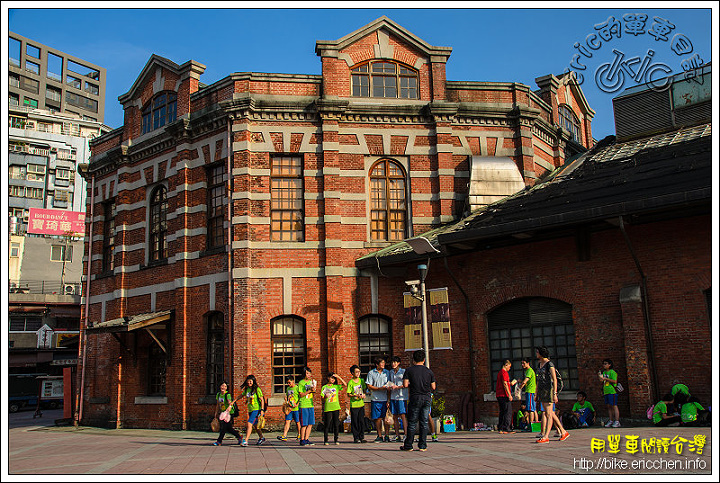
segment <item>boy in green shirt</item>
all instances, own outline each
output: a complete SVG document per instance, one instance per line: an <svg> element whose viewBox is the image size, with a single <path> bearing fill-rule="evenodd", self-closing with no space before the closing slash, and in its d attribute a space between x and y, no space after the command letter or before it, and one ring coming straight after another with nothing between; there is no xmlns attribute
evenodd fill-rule
<svg viewBox="0 0 720 483"><path fill-rule="evenodd" d="M323 400L324 445L328 445L328 433L331 427L333 428L334 438L334 443L339 446L339 428L340 394L346 383L341 377L334 373L327 374L328 383L321 388L321 396Z"/></svg>
<svg viewBox="0 0 720 483"><path fill-rule="evenodd" d="M287 379L287 383L285 403L291 411L285 415L285 423L282 436L277 436L277 439L281 441L287 441L287 434L292 421L296 421L298 435L297 438L300 439L301 428L300 425L300 413L298 405L299 401L298 388L299 386L295 384L294 376L290 375Z"/></svg>
<svg viewBox="0 0 720 483"><path fill-rule="evenodd" d="M365 395L367 388L364 380L360 377L361 371L357 365L350 366L350 372L352 376L347 385L347 392L350 403L351 428L353 435L354 443L365 443L364 430L365 406Z"/></svg>
<svg viewBox="0 0 720 483"><path fill-rule="evenodd" d="M572 411L578 418L578 427L582 428L590 426L594 423L595 411L593 404L586 400L587 396L584 391L578 391L576 397L577 401L573 406Z"/></svg>
<svg viewBox="0 0 720 483"><path fill-rule="evenodd" d="M312 377L312 372L310 368L306 366L303 371L304 377L298 384L298 394L300 398L299 403L301 431L300 442L300 446L310 446L315 445L309 439L312 430L312 426L315 422L315 415L313 401L317 383Z"/></svg>
<svg viewBox="0 0 720 483"><path fill-rule="evenodd" d="M538 416L536 410L535 394L536 392L536 376L535 372L531 366L531 362L528 357L521 360L521 365L524 372L524 378L520 385L520 389L525 391L525 400L526 411L528 418L528 422L530 425L534 422L538 422Z"/></svg>

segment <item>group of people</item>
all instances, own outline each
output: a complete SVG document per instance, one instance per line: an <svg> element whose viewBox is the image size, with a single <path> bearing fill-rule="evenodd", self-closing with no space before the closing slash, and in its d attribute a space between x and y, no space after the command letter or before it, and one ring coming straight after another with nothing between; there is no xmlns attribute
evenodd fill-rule
<svg viewBox="0 0 720 483"><path fill-rule="evenodd" d="M554 364L549 358L549 351L545 346L535 348L535 354L537 362L537 372L532 368L530 358L525 358L521 361L524 377L518 388L526 393L524 403L528 425L538 421L537 408L539 407L541 414L541 431L536 443L549 443L549 434L553 425L557 428L561 441L565 441L569 436L555 412L555 405L558 401L558 374ZM497 376L496 389L496 396L499 406L498 433L503 434L515 433L512 427L512 409L513 393L511 387L519 383L516 379L510 380L509 373L512 364L511 360L505 360L502 367Z"/></svg>
<svg viewBox="0 0 720 483"><path fill-rule="evenodd" d="M660 401L653 406L648 417L652 416L653 424L657 427L664 427L672 425L693 426L705 426L710 424L710 412L702 406L697 398L691 395L688 387L684 384L675 384L671 389L671 391L663 396Z"/></svg>
<svg viewBox="0 0 720 483"><path fill-rule="evenodd" d="M340 393L345 389L348 399L352 434L354 443L365 443L365 402L366 392L370 394L371 414L377 433L376 442L403 441L401 450L412 451L415 434L418 434L418 449L424 452L427 448L427 437L430 433L432 440L437 441L434 425L430 416L432 393L436 387L434 375L425 365L425 352L420 350L413 353L413 365L405 370L400 367L401 359L396 356L391 358L391 370L385 369L385 357L376 357L375 366L363 380L360 368L356 364L350 367L350 377L347 382L335 372L327 373L326 382L319 391L323 407L324 445L330 445L329 434L333 433L335 445L339 444L340 416ZM248 419L244 439L233 426L233 420L237 415L238 410L225 382L220 385L220 392L216 395L217 403L215 418L227 410L230 415L229 421L220 420L219 437L213 444L220 446L226 433L236 436L240 445L246 446L254 428L258 435L257 446L266 442L260 422L269 404L253 375L249 375L242 385L240 398L247 399ZM315 445L309 439L315 420L314 398L317 391L317 384L309 367L304 367L304 378L296 383L293 376L288 377L284 404L285 422L282 434L276 439L286 442L289 428L295 421L301 446ZM388 411L392 414L395 437L390 438L390 428L385 419ZM400 424L406 431L404 440L400 437Z"/></svg>

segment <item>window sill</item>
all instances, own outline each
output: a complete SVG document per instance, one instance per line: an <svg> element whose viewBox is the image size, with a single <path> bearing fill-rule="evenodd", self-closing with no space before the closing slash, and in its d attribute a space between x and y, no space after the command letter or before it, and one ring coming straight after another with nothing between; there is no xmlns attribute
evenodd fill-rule
<svg viewBox="0 0 720 483"><path fill-rule="evenodd" d="M136 405L149 404L167 404L167 397L153 396L139 396L135 398L134 402Z"/></svg>

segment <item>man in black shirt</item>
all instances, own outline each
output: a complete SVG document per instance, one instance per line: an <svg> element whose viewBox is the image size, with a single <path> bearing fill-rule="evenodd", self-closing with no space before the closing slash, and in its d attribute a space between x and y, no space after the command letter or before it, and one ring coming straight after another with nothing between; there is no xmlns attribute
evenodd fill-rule
<svg viewBox="0 0 720 483"><path fill-rule="evenodd" d="M427 451L428 420L431 408L431 393L436 387L434 373L424 365L425 359L425 354L423 350L418 350L413 355L413 365L406 369L403 378L403 386L409 389L408 414L408 425L403 446L399 448L404 451L412 451L413 440L419 423L420 429L418 447L420 451Z"/></svg>

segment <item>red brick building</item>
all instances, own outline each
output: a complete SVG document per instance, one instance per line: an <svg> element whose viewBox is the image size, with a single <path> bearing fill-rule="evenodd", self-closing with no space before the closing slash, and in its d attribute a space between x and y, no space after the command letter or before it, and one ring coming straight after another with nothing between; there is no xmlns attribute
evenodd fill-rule
<svg viewBox="0 0 720 483"><path fill-rule="evenodd" d="M398 278L386 278L393 271L362 257L449 223L535 183L593 145L591 123L593 113L573 77L548 75L537 79L537 91L523 84L446 80L445 69L452 49L432 46L384 17L340 39L315 43L323 67L321 76L236 72L209 86L198 81L206 67L192 60L180 65L153 54L129 91L119 98L125 109L125 125L92 141L93 156L88 169L90 230L89 285L81 352L81 421L86 424L187 429L207 427L219 381L227 379L236 392L247 374L255 374L270 403L269 419L279 418L284 378L308 364L319 381L329 369L345 374L350 365L359 362L366 372L376 354L404 354L403 277L415 268L401 263ZM577 290L554 279L566 269L545 264L547 253L567 254L574 242L565 240L504 248L488 261L484 251L450 260L451 265L478 263L483 269L462 274L467 293L488 308L517 296L542 295L573 303ZM453 413L464 394L488 392L489 369L482 312L472 308L475 383L471 383L467 337L460 328L468 324L457 290L435 273L443 266L434 262L429 276L435 286L449 286L455 351L433 351L433 367ZM543 277L524 274L527 267L545 270ZM607 336L620 351L622 333ZM521 288L505 281L511 274L520 280ZM634 272L623 266L620 284ZM582 274L576 281L592 282L593 276ZM494 287L492 296L480 287Z"/></svg>

